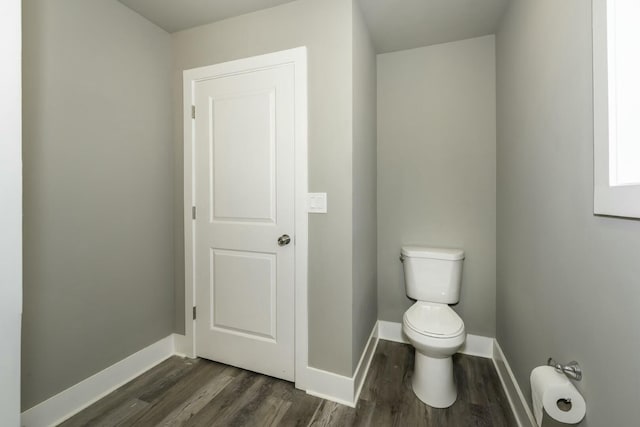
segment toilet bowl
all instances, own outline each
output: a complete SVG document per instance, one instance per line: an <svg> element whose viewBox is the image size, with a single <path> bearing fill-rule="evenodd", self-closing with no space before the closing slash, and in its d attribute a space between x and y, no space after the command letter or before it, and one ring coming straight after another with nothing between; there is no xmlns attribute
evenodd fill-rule
<svg viewBox="0 0 640 427"><path fill-rule="evenodd" d="M464 251L457 249L409 246L401 248L401 259L403 266L407 296L417 301L404 313L402 330L415 350L415 360L412 384L414 392L419 399L428 405L437 408L445 408L451 406L457 398L457 390L454 379L452 355L464 344L466 337L464 322L448 304L455 304L459 299Z"/></svg>
<svg viewBox="0 0 640 427"><path fill-rule="evenodd" d="M430 406L437 408L445 408L451 406L457 398L457 390L454 378L452 356L465 342L466 335L462 319L446 304L423 302L418 301L403 315L403 331L411 344L416 349L412 387L417 397L422 401Z"/></svg>

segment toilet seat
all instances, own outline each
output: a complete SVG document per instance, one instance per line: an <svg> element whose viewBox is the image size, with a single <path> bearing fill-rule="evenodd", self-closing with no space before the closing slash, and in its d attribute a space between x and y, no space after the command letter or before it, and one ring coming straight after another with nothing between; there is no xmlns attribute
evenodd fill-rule
<svg viewBox="0 0 640 427"><path fill-rule="evenodd" d="M406 326L420 334L435 338L449 338L457 336L464 332L464 323L457 313L446 304L418 301L406 311L404 318Z"/></svg>

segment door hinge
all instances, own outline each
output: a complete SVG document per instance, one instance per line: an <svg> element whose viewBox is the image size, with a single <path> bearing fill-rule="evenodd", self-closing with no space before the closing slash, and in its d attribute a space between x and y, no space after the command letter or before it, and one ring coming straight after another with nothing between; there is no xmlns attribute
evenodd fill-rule
<svg viewBox="0 0 640 427"><path fill-rule="evenodd" d="M193 306L192 312L193 318L193 320L195 320L197 316L197 313L196 306Z"/></svg>
<svg viewBox="0 0 640 427"><path fill-rule="evenodd" d="M196 206L192 206L192 219L195 220L197 216L197 211Z"/></svg>
<svg viewBox="0 0 640 427"><path fill-rule="evenodd" d="M195 119L196 117L196 109L195 105L192 105L191 113L192 115L192 119Z"/></svg>

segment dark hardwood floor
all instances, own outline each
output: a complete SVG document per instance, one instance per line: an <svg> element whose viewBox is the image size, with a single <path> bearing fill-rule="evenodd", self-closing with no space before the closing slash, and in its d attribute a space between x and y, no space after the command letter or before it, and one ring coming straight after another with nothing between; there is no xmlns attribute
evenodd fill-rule
<svg viewBox="0 0 640 427"><path fill-rule="evenodd" d="M308 395L287 382L202 359L195 360L172 357L64 422L60 426L207 426L386 426L473 427L478 426L497 427L517 426L491 360L458 354L454 356L454 371L459 394L456 403L448 409L429 408L416 398L411 389L414 353L412 347L402 344L380 341L358 403L355 409Z"/></svg>

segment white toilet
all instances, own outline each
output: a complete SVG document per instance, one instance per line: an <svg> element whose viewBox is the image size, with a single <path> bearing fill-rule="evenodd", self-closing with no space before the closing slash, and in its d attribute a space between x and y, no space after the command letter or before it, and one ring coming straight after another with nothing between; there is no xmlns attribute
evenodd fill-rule
<svg viewBox="0 0 640 427"><path fill-rule="evenodd" d="M418 301L406 311L403 317L403 331L415 349L415 364L412 385L416 396L427 405L438 408L445 408L451 406L457 398L457 392L454 380L452 356L465 343L466 335L463 321L448 304L458 303L459 298L464 251L457 249L447 249L411 246L402 248L401 255L404 271L406 295Z"/></svg>

